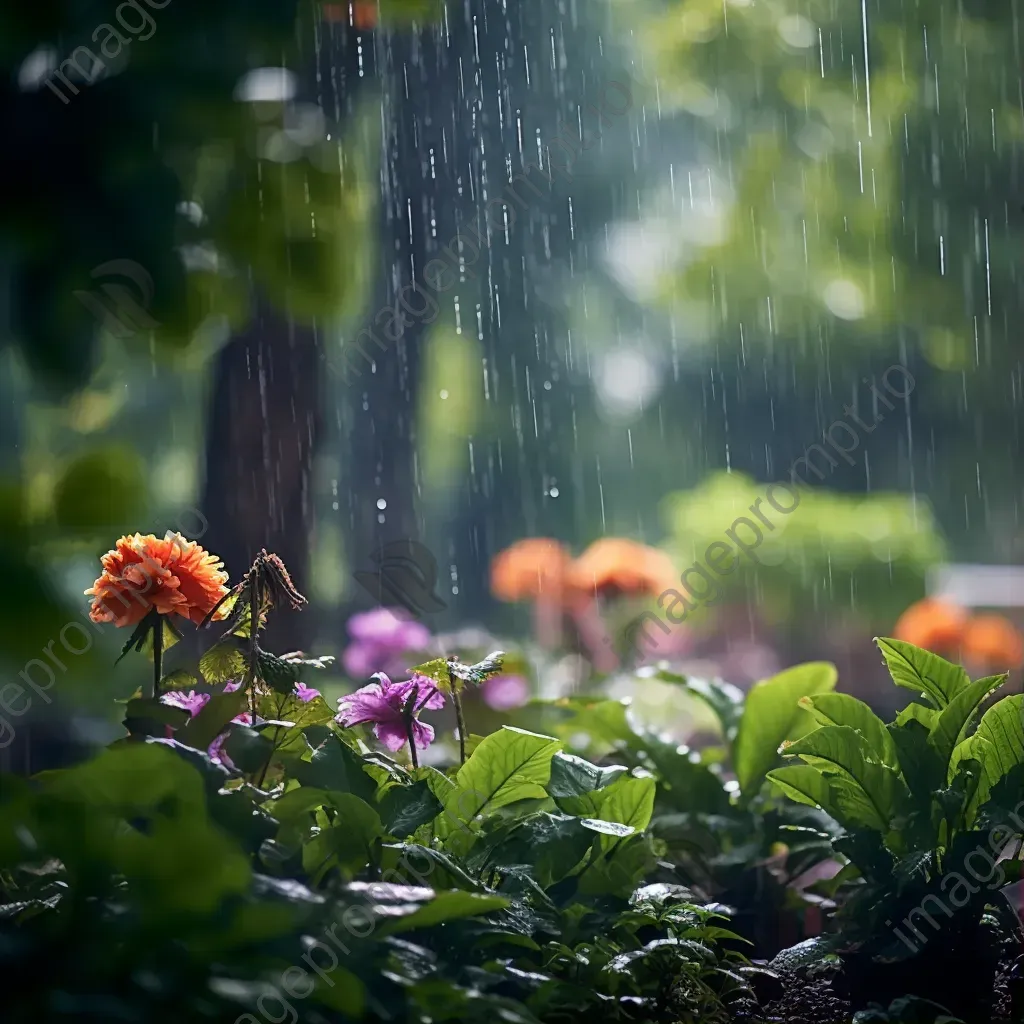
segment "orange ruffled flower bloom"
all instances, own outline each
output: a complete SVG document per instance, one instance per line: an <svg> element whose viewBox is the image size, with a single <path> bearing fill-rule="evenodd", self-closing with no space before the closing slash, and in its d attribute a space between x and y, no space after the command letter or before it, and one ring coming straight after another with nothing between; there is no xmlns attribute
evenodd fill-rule
<svg viewBox="0 0 1024 1024"><path fill-rule="evenodd" d="M548 538L528 538L515 543L498 554L492 562L491 575L491 590L499 600L510 602L536 599L542 596L560 601L565 591L566 581L571 559L567 549L558 541Z"/></svg>
<svg viewBox="0 0 1024 1024"><path fill-rule="evenodd" d="M137 534L119 538L114 549L102 556L103 573L85 594L93 597L89 618L96 622L114 622L117 627L137 625L152 609L163 615L177 614L199 625L220 599L228 593L223 563L197 543L175 533L162 538Z"/></svg>
<svg viewBox="0 0 1024 1024"><path fill-rule="evenodd" d="M975 661L994 671L1003 671L1017 667L1024 662L1024 637L1008 619L999 615L979 615L968 621L962 640L962 652L965 659Z"/></svg>
<svg viewBox="0 0 1024 1024"><path fill-rule="evenodd" d="M665 552L625 538L602 538L591 545L571 566L569 574L569 585L579 591L592 594L603 591L614 591L622 594L657 596L675 585L675 573L671 559Z"/></svg>
<svg viewBox="0 0 1024 1024"><path fill-rule="evenodd" d="M968 620L967 614L958 606L934 598L927 598L913 604L902 613L894 628L893 637L938 654L954 654L961 645Z"/></svg>

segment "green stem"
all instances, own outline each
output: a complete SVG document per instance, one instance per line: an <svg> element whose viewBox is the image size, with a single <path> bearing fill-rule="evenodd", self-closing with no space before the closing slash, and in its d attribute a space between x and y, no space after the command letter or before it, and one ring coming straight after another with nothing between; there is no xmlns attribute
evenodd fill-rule
<svg viewBox="0 0 1024 1024"><path fill-rule="evenodd" d="M259 671L258 658L258 641L259 613L261 601L260 573L254 572L250 596L250 624L248 669L250 696L250 711L255 721L256 707L256 683Z"/></svg>
<svg viewBox="0 0 1024 1024"><path fill-rule="evenodd" d="M453 683L452 690L452 699L456 714L459 738L460 754L460 760L461 764L465 764L466 760L466 728L460 692Z"/></svg>
<svg viewBox="0 0 1024 1024"><path fill-rule="evenodd" d="M163 618L156 614L153 629L153 651L154 663L153 698L157 699L160 694L160 684L162 677L163 633Z"/></svg>

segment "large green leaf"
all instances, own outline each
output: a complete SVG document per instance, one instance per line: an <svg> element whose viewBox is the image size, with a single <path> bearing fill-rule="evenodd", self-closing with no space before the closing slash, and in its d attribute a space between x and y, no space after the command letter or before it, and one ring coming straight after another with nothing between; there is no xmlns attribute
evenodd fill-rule
<svg viewBox="0 0 1024 1024"><path fill-rule="evenodd" d="M690 678L674 672L660 664L656 669L640 669L636 674L642 678L652 677L662 681L681 686L703 702L715 715L719 722L724 737L730 744L734 741L742 716L744 704L744 695L741 689L720 679L710 679Z"/></svg>
<svg viewBox="0 0 1024 1024"><path fill-rule="evenodd" d="M950 768L950 779L958 762L968 757L975 757L984 767L986 789L989 789L1012 770L1024 762L1024 694L1016 694L1004 698L992 706L981 719L974 735L961 742L955 749Z"/></svg>
<svg viewBox="0 0 1024 1024"><path fill-rule="evenodd" d="M304 845L302 855L303 867L317 883L329 869L337 867L350 876L362 870L372 859L374 842L383 836L384 830L376 810L364 801L351 794L337 793L332 796L332 802L337 810L338 824L323 829Z"/></svg>
<svg viewBox="0 0 1024 1024"><path fill-rule="evenodd" d="M378 809L387 832L397 838L403 839L415 832L417 828L433 820L442 811L442 805L426 780L421 780L407 786L399 785L392 786L384 795L380 801Z"/></svg>
<svg viewBox="0 0 1024 1024"><path fill-rule="evenodd" d="M962 667L955 665L936 655L906 642L890 638L876 638L876 642L882 654L894 682L919 694L924 694L940 709L945 708L955 696L969 684L969 678Z"/></svg>
<svg viewBox="0 0 1024 1024"><path fill-rule="evenodd" d="M552 756L561 748L558 739L506 726L485 738L456 775L456 789L448 795L444 809L458 821L469 821L485 811L492 811L515 801L546 796L545 785L549 782Z"/></svg>
<svg viewBox="0 0 1024 1024"><path fill-rule="evenodd" d="M570 874L585 857L593 842L593 831L580 819L567 815L542 812L523 819L511 828L498 833L492 842L484 841L478 845L486 848L479 851L477 846L473 851L480 864L477 873L484 867L508 868L517 865L528 865L531 876L545 889Z"/></svg>
<svg viewBox="0 0 1024 1024"><path fill-rule="evenodd" d="M820 807L845 825L841 817L841 809L827 777L816 769L806 764L794 764L771 770L767 775L768 780L789 798L801 804Z"/></svg>
<svg viewBox="0 0 1024 1024"><path fill-rule="evenodd" d="M947 769L954 749L965 736L973 721L976 713L986 699L1006 682L1007 674L1003 673L974 681L956 694L938 716L928 741L936 751L941 760L944 772Z"/></svg>
<svg viewBox="0 0 1024 1024"><path fill-rule="evenodd" d="M578 797L607 787L621 777L628 774L629 769L623 766L600 767L578 756L557 752L552 759L550 777L546 789L554 799Z"/></svg>
<svg viewBox="0 0 1024 1024"><path fill-rule="evenodd" d="M785 753L790 756L797 756L816 769L836 779L830 779L838 801L844 805L847 813L864 815L865 823L886 834L891 830L894 818L909 804L909 793L900 777L888 766L869 760L870 752L863 737L850 726L825 726L786 746Z"/></svg>
<svg viewBox="0 0 1024 1024"><path fill-rule="evenodd" d="M800 704L807 709L821 725L850 726L862 735L874 757L895 770L899 770L899 761L895 744L884 722L873 713L867 704L848 694L842 693L825 693L801 699Z"/></svg>
<svg viewBox="0 0 1024 1024"><path fill-rule="evenodd" d="M644 774L639 776L624 776L605 788L580 797L561 800L559 804L566 812L582 818L628 826L631 830L627 835L644 831L649 824L652 817L657 784L652 776ZM615 836L607 832L601 838L601 849L610 850L622 836Z"/></svg>
<svg viewBox="0 0 1024 1024"><path fill-rule="evenodd" d="M437 892L434 897L410 914L386 921L378 931L379 935L386 936L434 926L454 920L477 916L506 908L510 901L505 897L494 894L459 891Z"/></svg>
<svg viewBox="0 0 1024 1024"><path fill-rule="evenodd" d="M373 803L377 785L376 781L365 771L363 758L332 732L313 753L309 761L296 760L287 763L291 774L305 785L343 793L350 793L368 803Z"/></svg>
<svg viewBox="0 0 1024 1024"><path fill-rule="evenodd" d="M749 800L760 787L766 774L778 762L778 750L783 741L800 737L814 726L813 717L798 704L801 698L833 690L837 680L836 668L830 663L814 662L794 667L755 685L748 694L733 753L734 768L743 796Z"/></svg>

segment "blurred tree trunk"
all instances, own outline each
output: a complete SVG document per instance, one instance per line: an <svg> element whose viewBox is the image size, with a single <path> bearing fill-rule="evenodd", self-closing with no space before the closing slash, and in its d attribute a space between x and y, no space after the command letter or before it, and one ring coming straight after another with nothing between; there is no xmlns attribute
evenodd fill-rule
<svg viewBox="0 0 1024 1024"><path fill-rule="evenodd" d="M203 544L223 558L233 582L239 580L261 548L277 553L289 568L301 591L306 586L313 521L311 494L313 457L321 430L319 366L321 357L316 330L292 322L265 307L218 355L207 427L206 478L201 510L210 523ZM308 646L309 637L302 616L284 614L271 620L269 644L272 649L298 649Z"/></svg>

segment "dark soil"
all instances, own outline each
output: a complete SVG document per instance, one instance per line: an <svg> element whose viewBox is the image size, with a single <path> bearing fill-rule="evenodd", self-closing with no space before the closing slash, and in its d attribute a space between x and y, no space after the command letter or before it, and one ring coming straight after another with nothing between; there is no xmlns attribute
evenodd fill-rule
<svg viewBox="0 0 1024 1024"><path fill-rule="evenodd" d="M735 1024L849 1024L855 1011L867 1009L866 1005L852 1005L848 981L840 966L816 965L780 974L778 981L757 985L760 1007L747 1009L734 1015ZM1016 958L1008 956L999 963L992 995L991 1010L983 1009L964 1018L967 1024L1024 1024L1024 999L1019 997L1015 1016L1011 1006L1011 980ZM1024 984L1020 995L1024 997Z"/></svg>

